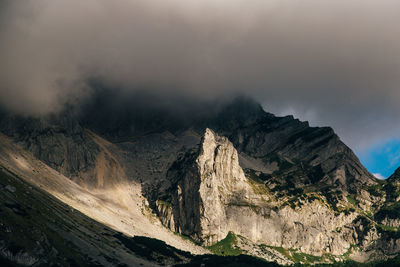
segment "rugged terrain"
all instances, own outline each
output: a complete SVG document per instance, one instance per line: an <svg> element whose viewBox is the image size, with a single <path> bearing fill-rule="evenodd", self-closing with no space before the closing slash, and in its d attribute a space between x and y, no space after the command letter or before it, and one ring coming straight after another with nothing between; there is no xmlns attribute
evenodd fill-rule
<svg viewBox="0 0 400 267"><path fill-rule="evenodd" d="M281 264L302 263L327 263L351 261L366 262L385 260L395 257L400 252L399 169L386 181L379 181L365 169L354 154L329 127L313 127L290 116L278 117L264 111L260 105L244 97L221 103L186 107L185 116L168 106L158 105L146 106L138 104L131 108L121 103L118 107L102 105L102 97L78 110L68 109L61 113L38 118L21 117L2 112L0 119L0 162L6 176L26 185L26 191L39 190L42 195L46 192L80 212L78 218L68 217L69 223L92 219L107 226L108 231L117 231L129 236L143 236L160 239L173 247L195 254L214 253L218 255L231 255L248 254ZM2 236L3 257L16 263L33 263L41 257L36 250L17 250L20 255L30 255L25 262L17 262L10 236ZM151 264L148 259L136 255L110 256L90 257L101 265L111 258L117 257L127 264L142 260L144 264ZM181 260L172 260L170 264L187 263L195 259L181 251ZM104 236L96 232L102 236L91 242L91 252ZM12 220L12 212L6 208L7 215L3 225ZM12 193L4 183L3 197ZM122 248L116 247L117 253L128 253ZM113 238L102 242L115 242L115 232ZM42 197L33 193L38 202ZM55 255L51 260L55 262L59 260ZM169 262L156 261L151 260L157 264ZM54 231L60 234L62 229Z"/></svg>

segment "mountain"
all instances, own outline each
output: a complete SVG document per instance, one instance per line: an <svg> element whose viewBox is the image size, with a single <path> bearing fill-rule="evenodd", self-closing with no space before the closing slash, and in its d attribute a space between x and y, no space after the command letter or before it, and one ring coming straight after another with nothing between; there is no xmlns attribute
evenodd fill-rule
<svg viewBox="0 0 400 267"><path fill-rule="evenodd" d="M166 246L176 247L186 260L170 262L183 263L203 259L186 253L198 254L211 253L224 256L246 254L281 264L334 262L354 260L360 262L386 260L396 256L400 250L400 215L397 211L399 170L386 181L380 181L368 172L355 155L329 127L314 127L291 116L279 117L267 112L255 101L242 97L206 103L183 101L163 102L159 99L144 95L121 98L111 104L106 98L115 97L111 91L99 94L80 108L67 107L63 112L37 118L17 116L4 111L0 115L0 166L19 179L40 189L41 194L51 196L77 210L98 224L103 224L126 236L143 236L164 241ZM135 258L149 260L130 251ZM3 243L8 244L9 237L3 237ZM156 264L162 263L150 258Z"/></svg>
<svg viewBox="0 0 400 267"><path fill-rule="evenodd" d="M0 263L4 266L12 265L19 266L28 266L32 265L39 266L67 265L78 266L89 265L96 266L115 264L145 265L152 266L152 262L142 259L129 252L127 248L119 242L119 236L117 232L93 220L36 187L28 183L13 173L1 168L0 173L0 188L1 192L0 199L0 221L1 225L0 240Z"/></svg>
<svg viewBox="0 0 400 267"><path fill-rule="evenodd" d="M143 236L128 237L90 218L55 198L41 189L28 183L16 175L1 168L0 173L0 214L1 212L0 223L1 230L0 235L0 266L157 266L161 265L192 266L216 266L213 264L228 266L242 266L248 264L252 266L278 266L272 263L268 264L258 259L245 256L235 257L223 257L211 255L200 255L196 256L168 245L164 242Z"/></svg>

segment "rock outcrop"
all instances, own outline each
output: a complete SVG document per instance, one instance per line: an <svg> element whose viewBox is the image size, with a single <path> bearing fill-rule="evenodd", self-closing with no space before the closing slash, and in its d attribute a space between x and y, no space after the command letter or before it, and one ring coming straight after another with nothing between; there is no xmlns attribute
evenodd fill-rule
<svg viewBox="0 0 400 267"><path fill-rule="evenodd" d="M73 114L66 112L62 114L49 116L41 118L30 118L18 116L0 116L0 131L5 134L11 137L24 148L51 167L68 177L76 179L83 177L85 173L89 172L95 167L96 159L100 151L99 147L92 139L88 133L79 123L76 119Z"/></svg>
<svg viewBox="0 0 400 267"><path fill-rule="evenodd" d="M168 173L168 180L172 182L171 186L166 190L171 193L166 200L172 201L173 221L175 222L173 230L189 236L207 245L211 245L224 238L230 230L229 224L234 222L234 218L229 218L230 214L229 210L231 206L242 202L246 203L250 201L249 197L252 193L252 188L247 182L243 170L239 165L237 152L227 138L215 135L211 130L207 129L202 139L199 150L185 155L183 159L177 161L170 169Z"/></svg>
<svg viewBox="0 0 400 267"><path fill-rule="evenodd" d="M356 218L356 213L344 214L336 214L329 206L325 204L323 199L304 200L302 207L286 205L285 198L277 199L264 184L255 178L247 177L239 164L238 154L232 143L225 137L218 135L207 128L198 149L189 153L172 165L168 173L168 185L161 186L156 204L158 208L158 213L165 225L175 231L188 236L206 245L211 245L225 238L229 232L242 236L257 244L265 244L270 246L297 249L305 253L316 254L329 253L341 255L348 251L351 244L357 242L355 235L355 227L349 227ZM168 208L170 212L165 212L165 203L169 203Z"/></svg>

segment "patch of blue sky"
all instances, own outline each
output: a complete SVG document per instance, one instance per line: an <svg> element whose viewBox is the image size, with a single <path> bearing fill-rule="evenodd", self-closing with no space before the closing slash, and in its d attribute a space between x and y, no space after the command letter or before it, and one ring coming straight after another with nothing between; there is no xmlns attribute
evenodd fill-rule
<svg viewBox="0 0 400 267"><path fill-rule="evenodd" d="M378 178L388 178L400 165L400 138L398 139L393 139L389 141L372 147L359 155L360 160L366 168Z"/></svg>

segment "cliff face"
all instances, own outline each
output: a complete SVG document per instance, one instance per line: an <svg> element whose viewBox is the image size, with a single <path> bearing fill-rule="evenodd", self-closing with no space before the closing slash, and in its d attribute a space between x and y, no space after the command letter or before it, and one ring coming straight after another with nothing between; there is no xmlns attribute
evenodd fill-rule
<svg viewBox="0 0 400 267"><path fill-rule="evenodd" d="M92 139L88 133L79 123L73 115L67 112L59 115L53 115L43 118L30 118L18 116L0 116L0 128L1 132L11 137L25 149L47 164L51 167L68 177L78 180L95 167L96 159L100 151L99 147Z"/></svg>
<svg viewBox="0 0 400 267"><path fill-rule="evenodd" d="M230 231L259 244L267 244L271 246L298 249L303 252L320 254L327 252L339 255L343 254L349 249L351 244L356 242L355 237L356 233L354 225L349 227L357 215L354 213L338 215L324 203L323 199L305 200L303 206L293 208L285 204L284 199L279 199L274 196L265 185L255 178L247 177L239 164L238 154L232 143L225 137L218 136L211 129L206 129L198 150L188 154L173 165L168 173L168 177L171 182L168 188L162 187L161 198L157 202L157 207L165 207L167 202L171 204L167 207L172 211L167 213L171 217L165 217L165 213L157 213L167 225L173 230L188 236L207 245L211 245L225 238ZM170 195L164 195L167 190Z"/></svg>
<svg viewBox="0 0 400 267"><path fill-rule="evenodd" d="M199 150L186 154L186 156L176 162L170 169L168 173L168 181L172 182L167 191L171 192L169 196L164 196L165 201L172 201L172 210L174 225L173 230L192 237L197 240L207 245L211 245L224 238L230 230L229 224L234 223L235 217L230 217L230 206L242 202L248 202L252 191L251 186L248 184L242 169L239 165L237 152L227 138L215 135L211 130L207 129L202 139Z"/></svg>
<svg viewBox="0 0 400 267"><path fill-rule="evenodd" d="M229 225L235 223L235 216L231 216L231 206L241 202L249 202L252 195L252 190L246 179L243 171L239 164L237 151L232 144L227 138L216 135L211 130L206 129L200 145L200 152L195 163L197 166L200 179L199 196L201 200L200 211L200 227L202 235L201 238L206 244L211 245L224 238L231 230Z"/></svg>

